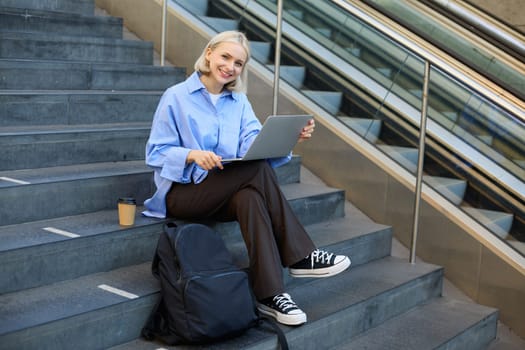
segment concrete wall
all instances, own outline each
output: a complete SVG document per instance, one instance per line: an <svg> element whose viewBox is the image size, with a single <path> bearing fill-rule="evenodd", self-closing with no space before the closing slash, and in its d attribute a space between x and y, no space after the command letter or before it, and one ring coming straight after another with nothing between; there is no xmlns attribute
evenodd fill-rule
<svg viewBox="0 0 525 350"><path fill-rule="evenodd" d="M497 17L512 25L521 31L525 32L525 4L523 0L500 0L496 1L492 0L471 0L471 2L481 8L487 12L492 14Z"/></svg>

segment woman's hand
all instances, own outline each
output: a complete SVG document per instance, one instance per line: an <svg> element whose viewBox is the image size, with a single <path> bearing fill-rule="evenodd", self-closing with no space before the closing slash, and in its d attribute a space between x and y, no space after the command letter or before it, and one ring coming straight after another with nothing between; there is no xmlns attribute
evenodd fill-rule
<svg viewBox="0 0 525 350"><path fill-rule="evenodd" d="M315 122L314 119L310 119L308 123L303 129L299 137L299 138L298 142L302 142L307 140L310 139L314 131L315 126Z"/></svg>
<svg viewBox="0 0 525 350"><path fill-rule="evenodd" d="M210 151L195 150L191 150L188 154L186 161L188 164L193 162L205 170L211 170L216 167L223 169L222 159L223 158Z"/></svg>

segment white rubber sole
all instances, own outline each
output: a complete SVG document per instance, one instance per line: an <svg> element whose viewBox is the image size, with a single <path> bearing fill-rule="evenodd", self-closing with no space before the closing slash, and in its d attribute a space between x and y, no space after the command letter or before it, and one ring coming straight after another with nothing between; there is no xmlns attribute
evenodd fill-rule
<svg viewBox="0 0 525 350"><path fill-rule="evenodd" d="M303 324L307 322L307 317L305 313L301 311L301 313L295 314L283 314L263 304L258 304L258 308L259 312L265 315L273 317L278 322L285 325L295 326Z"/></svg>
<svg viewBox="0 0 525 350"><path fill-rule="evenodd" d="M351 265L351 260L347 257L341 261L330 267L325 268L313 269L296 269L290 268L289 272L292 277L296 277L300 278L307 277L320 278L333 276L338 274L344 271Z"/></svg>

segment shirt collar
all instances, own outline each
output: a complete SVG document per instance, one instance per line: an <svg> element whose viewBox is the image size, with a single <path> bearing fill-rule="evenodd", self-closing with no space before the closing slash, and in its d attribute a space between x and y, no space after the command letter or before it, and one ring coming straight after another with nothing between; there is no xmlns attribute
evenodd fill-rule
<svg viewBox="0 0 525 350"><path fill-rule="evenodd" d="M206 88L200 79L200 72L196 71L190 75L187 80L188 88L189 93L191 94L195 92ZM240 93L227 90L223 91L223 95L231 96L236 102L239 98L239 94Z"/></svg>

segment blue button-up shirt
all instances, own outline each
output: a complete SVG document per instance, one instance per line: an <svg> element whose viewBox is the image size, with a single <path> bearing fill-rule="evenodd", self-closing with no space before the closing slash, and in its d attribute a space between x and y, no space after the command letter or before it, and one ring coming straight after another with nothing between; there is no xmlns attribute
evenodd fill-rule
<svg viewBox="0 0 525 350"><path fill-rule="evenodd" d="M261 124L255 115L251 106L245 94L228 91L224 91L214 106L209 94L199 78L199 73L194 72L187 80L166 90L162 96L154 116L151 132L146 147L146 164L154 169L154 178L157 189L153 197L145 201L146 210L143 215L162 218L166 217L166 209L165 198L173 182L198 184L206 178L208 172L194 163L186 164L187 155L192 149L211 151L226 159L242 157L246 152L261 128ZM288 157L278 158L268 160L273 167L287 163L291 158L291 153Z"/></svg>

